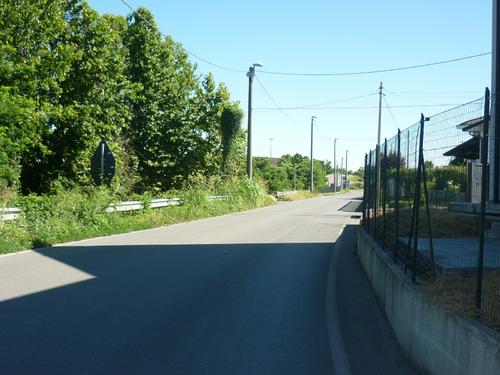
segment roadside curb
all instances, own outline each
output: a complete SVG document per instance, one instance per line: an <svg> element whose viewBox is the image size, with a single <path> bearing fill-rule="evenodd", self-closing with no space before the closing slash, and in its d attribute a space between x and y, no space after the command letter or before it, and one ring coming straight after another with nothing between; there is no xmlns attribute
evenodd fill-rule
<svg viewBox="0 0 500 375"><path fill-rule="evenodd" d="M342 235L346 225L345 221L340 228L330 257L326 293L327 328L330 345L331 354L334 371L336 375L351 375L351 371L349 362L342 335L337 304L337 294L336 269L338 262L339 255L342 244Z"/></svg>

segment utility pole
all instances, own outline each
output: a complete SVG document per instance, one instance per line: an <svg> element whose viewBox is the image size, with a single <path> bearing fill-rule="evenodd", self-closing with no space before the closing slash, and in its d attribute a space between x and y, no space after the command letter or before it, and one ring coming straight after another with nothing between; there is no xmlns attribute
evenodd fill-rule
<svg viewBox="0 0 500 375"><path fill-rule="evenodd" d="M347 189L348 175L348 167L347 169L348 163L348 150L346 150L345 162L346 178L345 186Z"/></svg>
<svg viewBox="0 0 500 375"><path fill-rule="evenodd" d="M380 152L381 132L382 107L383 89L383 85L380 81L379 94L379 101L378 124L378 133L377 137L376 156L376 162L377 166L376 175L376 209L378 209L379 198L380 194L381 178Z"/></svg>
<svg viewBox="0 0 500 375"><path fill-rule="evenodd" d="M334 138L334 174L334 193L338 192L337 191L337 171L336 154L336 146L337 138Z"/></svg>
<svg viewBox="0 0 500 375"><path fill-rule="evenodd" d="M343 182L343 171L342 173L343 167L344 157L342 157L341 160L340 175L341 189L341 191L344 185Z"/></svg>
<svg viewBox="0 0 500 375"><path fill-rule="evenodd" d="M264 66L260 63L254 63L249 69L247 73L247 77L249 78L248 103L248 111L247 116L248 120L247 135L247 170L248 178L251 182L253 177L252 154L252 89L253 79L255 75L255 67L260 67Z"/></svg>
<svg viewBox="0 0 500 375"><path fill-rule="evenodd" d="M270 159L272 159L272 143L274 139L275 138L269 138L270 144Z"/></svg>
<svg viewBox="0 0 500 375"><path fill-rule="evenodd" d="M312 193L314 189L313 176L313 131L314 121L316 118L316 116L312 116L311 119L311 138L310 165L310 192Z"/></svg>

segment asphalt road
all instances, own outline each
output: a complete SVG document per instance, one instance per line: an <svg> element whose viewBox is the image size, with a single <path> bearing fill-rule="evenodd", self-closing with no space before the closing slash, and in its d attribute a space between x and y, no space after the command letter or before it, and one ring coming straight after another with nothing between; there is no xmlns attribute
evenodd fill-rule
<svg viewBox="0 0 500 375"><path fill-rule="evenodd" d="M86 241L0 257L0 374L338 374L414 374L415 370L404 358L375 299L354 252L357 220L351 218L352 213L339 210L355 196L351 194L278 204L272 207L167 227Z"/></svg>

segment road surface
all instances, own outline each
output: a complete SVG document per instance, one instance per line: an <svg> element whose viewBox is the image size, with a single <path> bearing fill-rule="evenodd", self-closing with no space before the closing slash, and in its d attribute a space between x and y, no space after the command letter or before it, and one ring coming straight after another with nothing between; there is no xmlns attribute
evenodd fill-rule
<svg viewBox="0 0 500 375"><path fill-rule="evenodd" d="M293 202L285 202L271 207L145 231L90 240L22 253L0 256L0 374L216 374L414 374L415 370L404 358L379 308L354 252L357 219L350 218L353 213L340 211L356 194L351 194Z"/></svg>

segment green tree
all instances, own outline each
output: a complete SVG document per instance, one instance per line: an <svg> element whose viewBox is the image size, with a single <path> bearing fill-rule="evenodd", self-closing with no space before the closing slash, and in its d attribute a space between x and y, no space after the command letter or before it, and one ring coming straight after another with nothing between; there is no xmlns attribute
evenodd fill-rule
<svg viewBox="0 0 500 375"><path fill-rule="evenodd" d="M158 29L151 13L144 8L139 8L137 13L128 17L129 25L126 40L128 51L128 75L130 80L140 88L132 104L132 122L128 133L138 160L138 166L143 188L167 189L173 186L178 186L192 173L191 164L197 157L190 141L196 132L194 121L197 113L192 104L198 81L194 73L194 68L189 62L186 54L181 46L168 37L164 40Z"/></svg>
<svg viewBox="0 0 500 375"><path fill-rule="evenodd" d="M84 2L75 6L68 20L69 33L65 42L74 47L77 52L73 57L67 77L60 85L62 92L58 104L64 109L53 122L48 143L50 149L49 166L50 180L61 179L68 185L76 184L83 185L90 185L90 159L101 138L106 139L120 162L125 152L121 147L122 143L120 139L129 122L129 109L127 99L131 94L132 89L125 75L125 55L123 47L123 38L127 23L123 17L115 16L101 16Z"/></svg>
<svg viewBox="0 0 500 375"><path fill-rule="evenodd" d="M74 47L65 43L64 39L68 32L67 18L78 1L42 0L35 2L27 0L4 0L0 8L0 53L2 57L0 64L0 82L3 106L18 120L22 117L22 123L7 123L3 121L13 116L2 116L0 127L5 129L1 132L5 143L12 143L4 137L15 136L23 139L15 139L21 146L15 150L16 156L9 160L19 160L20 165L14 167L25 191L38 191L42 183L42 173L48 165L47 158L51 151L46 142L52 128L54 120L62 111L58 103L61 92L60 83L66 79L75 51ZM17 126L23 129L19 131L5 131L6 127ZM30 107L28 116L16 116L25 110Z"/></svg>

